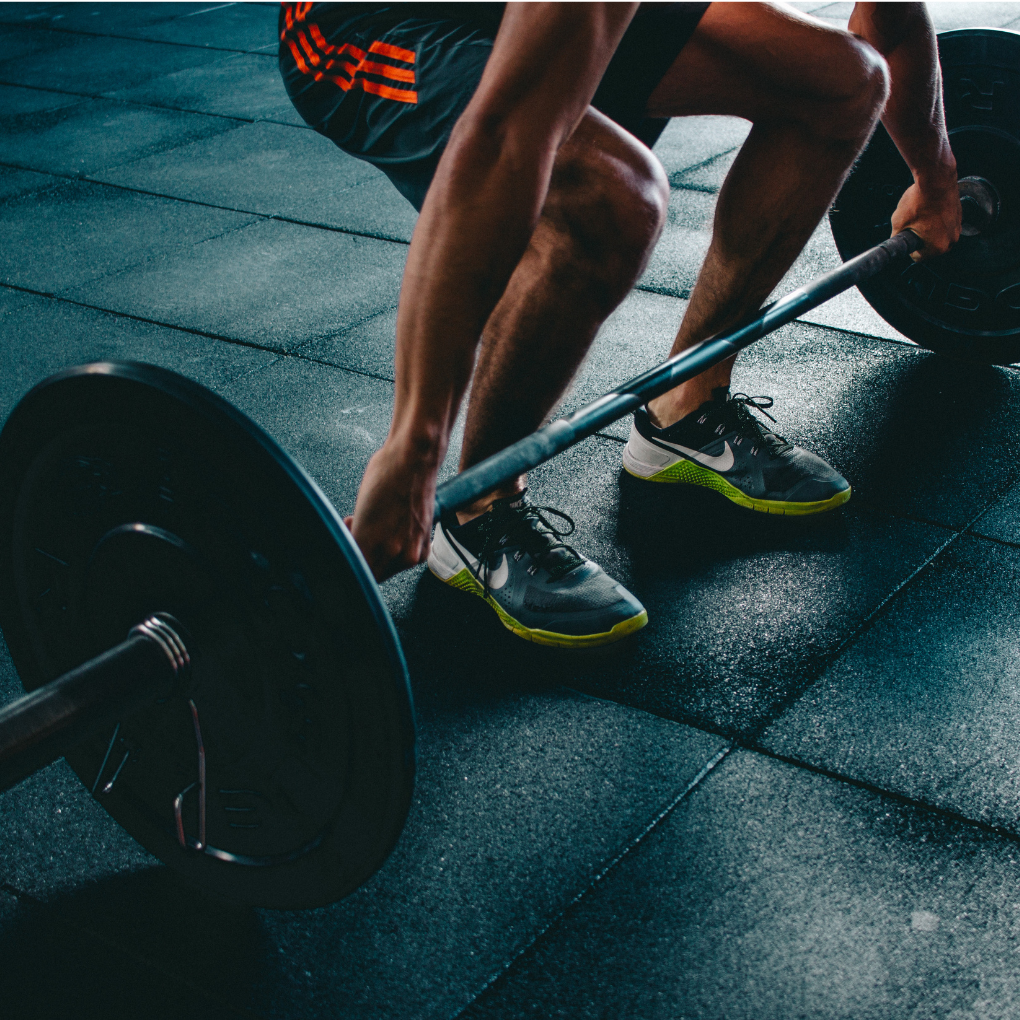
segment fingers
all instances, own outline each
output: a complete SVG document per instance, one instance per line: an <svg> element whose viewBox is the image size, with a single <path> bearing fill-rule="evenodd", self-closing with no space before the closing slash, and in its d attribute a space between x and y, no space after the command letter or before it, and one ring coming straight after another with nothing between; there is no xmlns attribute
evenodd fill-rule
<svg viewBox="0 0 1020 1020"><path fill-rule="evenodd" d="M429 545L427 541L410 542L405 544L391 541L383 541L371 546L367 549L358 542L376 580L381 582L398 573L427 561Z"/></svg>
<svg viewBox="0 0 1020 1020"><path fill-rule="evenodd" d="M376 579L380 581L419 564L427 558L431 534L435 484L435 472L393 454L389 447L385 446L371 458L362 481L353 516L347 519L349 528Z"/></svg>
<svg viewBox="0 0 1020 1020"><path fill-rule="evenodd" d="M891 219L892 233L896 234L905 229L912 229L923 240L923 247L910 255L915 262L945 254L959 238L962 215L958 189L954 181L954 186L922 191L915 183L903 194Z"/></svg>

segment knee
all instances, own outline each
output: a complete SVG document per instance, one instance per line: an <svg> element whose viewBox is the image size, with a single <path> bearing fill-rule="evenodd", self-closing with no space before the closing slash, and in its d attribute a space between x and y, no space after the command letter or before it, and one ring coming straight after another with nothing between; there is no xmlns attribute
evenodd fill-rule
<svg viewBox="0 0 1020 1020"><path fill-rule="evenodd" d="M643 270L664 226L669 198L669 186L662 165L646 147L621 130L608 144L582 144L574 146L566 159L557 160L545 213L566 243L563 248L570 264L606 291L606 299L615 303L626 293Z"/></svg>
<svg viewBox="0 0 1020 1020"><path fill-rule="evenodd" d="M884 57L868 43L851 35L846 43L853 52L847 62L850 73L851 90L847 99L850 117L869 133L875 122L880 117L889 95L890 83L889 67Z"/></svg>
<svg viewBox="0 0 1020 1020"><path fill-rule="evenodd" d="M883 110L889 94L890 75L887 62L870 44L848 33L841 33L827 70L826 83L822 86L815 114L816 128L823 135L838 141L855 141L869 136Z"/></svg>

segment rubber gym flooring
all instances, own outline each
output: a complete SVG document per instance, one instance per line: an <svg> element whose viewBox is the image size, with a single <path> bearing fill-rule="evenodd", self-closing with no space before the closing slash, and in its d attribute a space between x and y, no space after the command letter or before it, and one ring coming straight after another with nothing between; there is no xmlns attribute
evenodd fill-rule
<svg viewBox="0 0 1020 1020"><path fill-rule="evenodd" d="M415 569L383 586L409 659L419 723L419 780L407 828L387 865L349 899L324 909L293 913L225 908L188 889L119 830L61 761L0 797L0 1013L8 1017L677 1018L1006 1018L1020 1013L1020 676L1016 597L1020 571L1019 372L956 364L909 345L853 292L766 338L740 358L734 388L774 396L780 432L826 457L853 481L855 496L843 510L806 522L746 514L711 494L643 485L621 473L623 421L532 474L532 494L578 520L578 545L644 600L652 620L637 640L591 655L536 649L507 634L487 608ZM204 383L251 415L308 468L342 512L350 511L366 460L383 439L392 404L394 310L414 212L383 178L306 128L290 106L276 71L275 4L0 4L0 421L32 385L63 366L114 357L164 365ZM665 355L707 245L715 195L747 126L722 117L673 121L656 148L673 184L668 228L643 280L603 329L565 406L582 404ZM933 3L938 27L1020 26L1020 3ZM816 276L838 260L824 223L779 291ZM844 26L851 4L801 3L798 7ZM0 697L11 699L21 688L0 646Z"/></svg>

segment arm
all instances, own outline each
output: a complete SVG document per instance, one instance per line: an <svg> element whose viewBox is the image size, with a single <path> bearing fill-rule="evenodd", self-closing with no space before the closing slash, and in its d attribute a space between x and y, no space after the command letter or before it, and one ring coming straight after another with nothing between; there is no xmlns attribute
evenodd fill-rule
<svg viewBox="0 0 1020 1020"><path fill-rule="evenodd" d="M556 153L580 121L638 4L508 4L481 82L453 131L424 204L409 251L398 307L395 412L386 442L370 463L360 490L353 520L353 533L378 579L422 561L427 553L434 501L435 481L471 371L480 334L526 248L543 207Z"/></svg>
<svg viewBox="0 0 1020 1020"><path fill-rule="evenodd" d="M894 233L906 228L914 229L927 243L915 259L944 253L959 238L961 215L955 163L948 139L943 112L941 75L934 30L924 3L857 3L849 24L850 31L864 38L887 59L891 77L890 93L882 121L911 170L915 182L902 197L891 221Z"/></svg>

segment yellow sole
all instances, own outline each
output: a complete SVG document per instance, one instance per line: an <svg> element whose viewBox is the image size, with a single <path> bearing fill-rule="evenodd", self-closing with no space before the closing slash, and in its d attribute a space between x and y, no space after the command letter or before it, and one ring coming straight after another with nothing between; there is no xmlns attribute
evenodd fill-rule
<svg viewBox="0 0 1020 1020"><path fill-rule="evenodd" d="M524 639L540 645L578 649L605 645L621 639L645 626L648 621L647 611L643 610L638 614L615 625L610 631L580 636L569 635L526 627L506 612L491 596L486 594L470 570L465 568L448 579L441 577L432 570L433 575L445 584L480 597L494 609L505 628Z"/></svg>
<svg viewBox="0 0 1020 1020"><path fill-rule="evenodd" d="M651 477L639 475L623 466L627 473L644 481L660 483L696 485L714 490L739 506L756 511L775 515L800 516L825 512L839 507L850 499L853 490L849 487L826 500L813 502L794 502L752 499L714 472L690 461L681 460Z"/></svg>

